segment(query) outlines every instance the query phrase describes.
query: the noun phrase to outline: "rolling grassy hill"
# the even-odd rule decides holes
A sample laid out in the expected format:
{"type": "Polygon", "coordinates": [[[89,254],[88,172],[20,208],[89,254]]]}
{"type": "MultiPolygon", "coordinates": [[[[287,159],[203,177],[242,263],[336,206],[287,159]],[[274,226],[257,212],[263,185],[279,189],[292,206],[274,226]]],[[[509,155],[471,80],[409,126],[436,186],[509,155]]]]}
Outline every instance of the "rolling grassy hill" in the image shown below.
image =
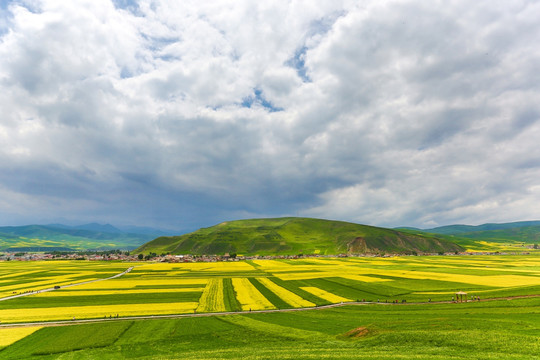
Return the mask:
{"type": "Polygon", "coordinates": [[[338,221],[304,218],[276,218],[272,219],[255,219],[226,222],[207,228],[203,228],[185,235],[168,237],[159,237],[134,250],[139,253],[204,254],[213,254],[236,253],[246,255],[258,254],[262,255],[299,254],[382,253],[445,252],[463,251],[462,247],[451,242],[431,235],[421,235],[406,233],[394,230],[338,221]]]}
{"type": "Polygon", "coordinates": [[[131,250],[152,239],[159,235],[159,233],[149,234],[138,234],[125,232],[110,225],[89,224],[76,227],[72,227],[64,225],[57,224],[53,225],[40,225],[12,226],[0,227],[0,251],[30,251],[34,252],[41,251],[72,251],[95,250],[107,250],[114,249],[131,250]]]}

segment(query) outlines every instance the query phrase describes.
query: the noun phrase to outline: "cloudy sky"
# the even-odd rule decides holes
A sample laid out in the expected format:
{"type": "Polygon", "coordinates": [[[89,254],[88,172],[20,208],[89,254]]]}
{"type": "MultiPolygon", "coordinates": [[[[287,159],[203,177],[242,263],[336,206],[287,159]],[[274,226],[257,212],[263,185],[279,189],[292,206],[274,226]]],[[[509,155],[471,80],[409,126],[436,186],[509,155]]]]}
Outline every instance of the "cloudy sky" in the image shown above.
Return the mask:
{"type": "Polygon", "coordinates": [[[232,219],[291,215],[335,219],[382,226],[410,225],[424,228],[455,223],[473,224],[540,219],[540,0],[492,1],[402,1],[322,1],[304,0],[276,1],[44,0],[0,1],[0,225],[61,222],[73,224],[95,222],[180,229],[193,229],[232,219]]]}

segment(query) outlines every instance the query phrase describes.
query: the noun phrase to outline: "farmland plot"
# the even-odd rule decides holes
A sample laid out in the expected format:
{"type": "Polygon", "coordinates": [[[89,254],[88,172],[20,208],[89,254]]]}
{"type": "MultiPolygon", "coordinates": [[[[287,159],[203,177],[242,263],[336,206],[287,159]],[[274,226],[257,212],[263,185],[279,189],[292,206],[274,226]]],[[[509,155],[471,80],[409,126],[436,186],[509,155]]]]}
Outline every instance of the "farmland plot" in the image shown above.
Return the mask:
{"type": "Polygon", "coordinates": [[[270,309],[275,309],[274,305],[259,292],[256,288],[248,279],[244,278],[233,278],[232,281],[239,302],[243,311],[259,310],[270,309]]]}
{"type": "Polygon", "coordinates": [[[0,293],[4,297],[30,289],[37,290],[60,284],[107,278],[132,266],[133,270],[121,277],[84,284],[0,302],[0,319],[3,323],[45,320],[62,320],[115,316],[192,313],[313,307],[333,303],[356,301],[388,302],[392,300],[405,300],[409,302],[450,301],[458,290],[483,298],[540,294],[540,256],[481,256],[417,257],[410,256],[390,258],[316,258],[293,260],[260,260],[240,262],[200,263],[112,263],[70,261],[54,262],[0,263],[0,293]]]}
{"type": "Polygon", "coordinates": [[[224,295],[223,280],[220,278],[214,278],[209,280],[205,289],[199,301],[199,305],[197,309],[198,312],[221,312],[227,310],[225,306],[224,299],[224,295]]]}

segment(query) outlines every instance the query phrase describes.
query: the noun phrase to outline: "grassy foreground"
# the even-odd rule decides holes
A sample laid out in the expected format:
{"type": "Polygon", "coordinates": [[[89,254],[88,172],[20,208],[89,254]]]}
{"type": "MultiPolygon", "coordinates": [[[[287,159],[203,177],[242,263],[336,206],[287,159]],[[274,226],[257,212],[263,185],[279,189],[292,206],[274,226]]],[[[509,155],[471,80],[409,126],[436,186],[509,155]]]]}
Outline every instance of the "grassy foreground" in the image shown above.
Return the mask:
{"type": "Polygon", "coordinates": [[[339,308],[285,313],[251,314],[165,320],[111,321],[95,324],[42,328],[0,351],[0,359],[246,359],[447,359],[452,358],[475,359],[537,359],[540,352],[540,298],[455,304],[407,305],[350,305],[339,308]]]}

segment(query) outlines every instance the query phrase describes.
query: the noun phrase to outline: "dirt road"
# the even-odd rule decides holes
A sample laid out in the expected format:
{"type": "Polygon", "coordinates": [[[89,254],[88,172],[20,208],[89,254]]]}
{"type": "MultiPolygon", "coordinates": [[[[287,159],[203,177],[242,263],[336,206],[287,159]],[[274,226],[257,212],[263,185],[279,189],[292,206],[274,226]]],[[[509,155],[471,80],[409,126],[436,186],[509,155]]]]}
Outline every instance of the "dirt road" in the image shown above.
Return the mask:
{"type": "Polygon", "coordinates": [[[36,294],[67,288],[96,282],[113,279],[117,278],[126,274],[130,272],[134,267],[132,266],[127,269],[123,272],[112,276],[107,278],[93,280],[65,285],[35,291],[27,292],[23,293],[2,298],[0,298],[0,301],[3,301],[21,297],[34,295],[36,294]]]}
{"type": "MultiPolygon", "coordinates": [[[[0,328],[12,328],[17,327],[40,326],[44,327],[53,326],[66,326],[80,324],[117,321],[136,320],[167,319],[172,319],[215,316],[242,315],[253,313],[257,314],[264,313],[285,312],[308,311],[316,311],[322,309],[326,309],[352,305],[359,306],[371,305],[390,306],[406,306],[425,305],[448,304],[454,303],[457,304],[466,304],[465,302],[461,303],[449,301],[431,302],[388,303],[382,302],[349,302],[326,305],[315,307],[284,309],[261,310],[253,311],[221,312],[215,313],[199,313],[181,314],[159,315],[135,316],[112,318],[53,321],[45,322],[11,323],[13,324],[0,324],[0,328]]],[[[467,303],[493,301],[507,301],[515,299],[540,297],[540,294],[526,295],[509,297],[495,298],[490,298],[474,301],[470,300],[467,303]]],[[[116,277],[120,276],[129,271],[125,272],[114,276],[116,277]]]]}

